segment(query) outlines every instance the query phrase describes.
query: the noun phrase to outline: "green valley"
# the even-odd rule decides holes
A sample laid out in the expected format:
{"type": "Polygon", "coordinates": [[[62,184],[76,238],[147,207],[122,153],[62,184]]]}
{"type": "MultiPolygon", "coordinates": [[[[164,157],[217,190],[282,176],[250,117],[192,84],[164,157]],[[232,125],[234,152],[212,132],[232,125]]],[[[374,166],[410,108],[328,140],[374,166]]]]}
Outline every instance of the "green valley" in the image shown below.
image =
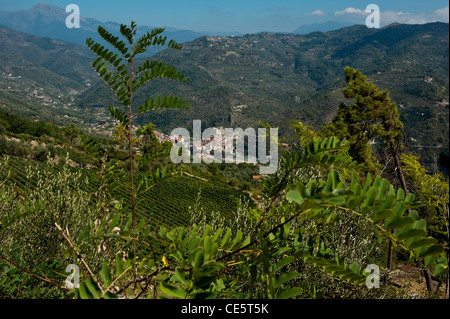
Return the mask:
{"type": "MultiPolygon", "coordinates": [[[[168,50],[158,54],[155,58],[178,66],[191,80],[190,84],[181,86],[157,80],[136,96],[136,105],[140,105],[145,97],[171,92],[191,99],[191,108],[185,112],[163,111],[153,112],[150,117],[143,117],[143,122],[152,121],[161,131],[168,132],[177,127],[191,128],[193,119],[201,119],[205,126],[242,127],[257,127],[258,121],[268,122],[274,126],[279,126],[281,135],[291,138],[292,134],[287,123],[295,119],[318,128],[333,119],[340,102],[345,101],[341,91],[345,83],[343,69],[348,66],[360,69],[372,81],[381,88],[389,90],[398,106],[405,125],[408,146],[419,154],[429,169],[437,170],[437,156],[448,148],[448,137],[449,65],[448,61],[449,43],[448,24],[434,23],[423,25],[392,25],[380,30],[371,30],[363,26],[355,26],[325,33],[317,32],[306,35],[278,34],[264,33],[239,37],[203,37],[183,45],[183,50],[173,52],[168,50]]],[[[77,100],[80,106],[105,105],[114,98],[101,82],[81,94],[77,100]]]]}
{"type": "MultiPolygon", "coordinates": [[[[359,24],[333,31],[304,33],[310,28],[333,28],[334,21],[299,28],[293,33],[260,33],[237,36],[202,36],[182,44],[165,36],[166,28],[139,27],[133,19],[130,24],[105,23],[96,28],[97,34],[86,39],[86,46],[32,35],[0,25],[0,299],[169,299],[174,302],[162,313],[171,319],[179,309],[175,299],[233,299],[264,300],[270,306],[273,299],[449,299],[449,183],[448,172],[449,126],[449,23],[437,22],[411,25],[394,23],[375,30],[359,24]],[[238,128],[233,134],[223,128],[238,128]]],[[[41,26],[34,31],[55,34],[64,19],[64,10],[41,3],[29,10],[0,14],[10,26],[27,30],[38,20],[41,26]],[[30,21],[19,22],[16,17],[29,17],[30,21]]],[[[85,19],[86,27],[78,32],[77,42],[97,21],[85,19]]],[[[321,9],[305,15],[327,15],[321,9]]],[[[348,8],[346,13],[360,14],[359,10],[348,8]]]]}

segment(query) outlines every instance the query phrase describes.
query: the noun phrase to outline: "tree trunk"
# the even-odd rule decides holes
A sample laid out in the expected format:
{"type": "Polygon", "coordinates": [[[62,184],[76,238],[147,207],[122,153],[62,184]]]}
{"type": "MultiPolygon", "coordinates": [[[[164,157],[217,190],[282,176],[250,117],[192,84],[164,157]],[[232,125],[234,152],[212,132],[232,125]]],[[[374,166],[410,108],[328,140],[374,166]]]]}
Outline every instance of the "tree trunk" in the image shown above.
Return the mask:
{"type": "MultiPolygon", "coordinates": [[[[390,270],[392,266],[392,257],[393,251],[392,242],[393,241],[389,240],[388,253],[387,269],[389,269],[390,270]]],[[[391,232],[392,234],[392,231],[391,232]]]]}
{"type": "Polygon", "coordinates": [[[430,274],[428,270],[428,269],[425,268],[423,271],[424,276],[426,280],[426,284],[428,292],[432,293],[433,291],[432,279],[430,274]]]}
{"type": "MultiPolygon", "coordinates": [[[[398,153],[396,149],[393,146],[391,149],[391,153],[394,160],[394,164],[398,179],[400,183],[402,189],[404,190],[405,194],[408,194],[408,190],[404,176],[401,166],[398,153]]],[[[393,252],[392,241],[390,240],[389,239],[388,254],[387,269],[391,269],[392,265],[392,258],[393,252]]],[[[394,234],[394,231],[391,231],[392,234],[394,234]]]]}
{"type": "MultiPolygon", "coordinates": [[[[401,165],[399,158],[398,150],[393,147],[392,150],[392,155],[394,159],[395,167],[400,184],[406,195],[409,193],[406,182],[401,165]]],[[[431,275],[428,270],[425,267],[423,271],[427,287],[427,289],[431,294],[432,290],[432,282],[431,275]]],[[[388,255],[388,264],[387,268],[390,269],[392,262],[392,244],[390,240],[389,244],[388,255]]]]}
{"type": "Polygon", "coordinates": [[[393,150],[393,155],[395,166],[395,167],[400,184],[406,195],[407,194],[409,193],[404,175],[402,170],[401,165],[399,158],[398,152],[395,150],[393,150]]]}

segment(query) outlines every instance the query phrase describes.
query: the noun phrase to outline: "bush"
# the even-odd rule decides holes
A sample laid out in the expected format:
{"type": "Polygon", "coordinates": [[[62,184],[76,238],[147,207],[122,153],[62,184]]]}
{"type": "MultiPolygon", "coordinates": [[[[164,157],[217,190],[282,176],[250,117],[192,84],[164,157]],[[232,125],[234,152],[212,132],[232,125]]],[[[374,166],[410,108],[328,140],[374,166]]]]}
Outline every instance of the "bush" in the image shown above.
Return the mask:
{"type": "Polygon", "coordinates": [[[10,127],[9,123],[4,119],[0,117],[0,134],[5,134],[8,130],[9,132],[10,127]]]}
{"type": "MultiPolygon", "coordinates": [[[[118,162],[117,167],[119,169],[126,169],[124,170],[130,169],[130,161],[128,158],[127,160],[118,162]]],[[[133,166],[134,168],[138,167],[138,162],[135,160],[133,160],[133,166]]]]}
{"type": "MultiPolygon", "coordinates": [[[[44,210],[35,212],[15,222],[6,231],[0,232],[0,254],[13,258],[13,247],[17,246],[21,251],[20,256],[16,256],[18,260],[25,268],[33,269],[43,263],[48,264],[55,261],[65,266],[78,261],[66,255],[67,248],[63,244],[63,238],[55,226],[56,222],[64,229],[68,228],[71,234],[76,234],[90,221],[94,221],[100,214],[100,207],[91,194],[85,191],[87,183],[81,171],[72,172],[69,166],[65,165],[56,173],[53,165],[50,161],[43,165],[37,165],[31,162],[24,169],[27,179],[30,183],[26,199],[30,204],[40,201],[44,203],[44,210]]],[[[8,215],[18,204],[18,200],[12,200],[10,195],[15,193],[14,186],[7,185],[3,188],[4,192],[3,196],[0,188],[0,220],[8,215]]],[[[97,266],[100,261],[97,250],[99,239],[94,245],[83,249],[84,256],[97,266]]],[[[109,211],[115,211],[112,206],[109,211]]],[[[108,201],[103,197],[104,203],[108,201]]],[[[0,176],[0,183],[3,182],[0,176]]]]}
{"type": "Polygon", "coordinates": [[[48,156],[50,156],[50,158],[54,158],[57,152],[55,146],[52,144],[50,144],[45,147],[43,146],[36,146],[33,152],[33,156],[37,161],[41,161],[42,162],[47,160],[48,156]]]}
{"type": "Polygon", "coordinates": [[[7,154],[7,141],[4,137],[0,136],[0,156],[4,154],[7,154]]]}
{"type": "Polygon", "coordinates": [[[50,157],[53,158],[55,157],[56,153],[56,149],[54,145],[53,144],[49,144],[47,147],[48,152],[50,153],[50,157]]]}
{"type": "Polygon", "coordinates": [[[31,148],[28,144],[18,143],[13,143],[14,147],[13,155],[20,157],[25,157],[31,154],[31,148]]]}
{"type": "Polygon", "coordinates": [[[23,142],[9,141],[4,137],[0,137],[0,155],[6,154],[9,155],[14,156],[23,157],[27,156],[31,154],[31,147],[27,144],[21,143],[23,142]]]}
{"type": "Polygon", "coordinates": [[[247,191],[251,190],[251,184],[248,182],[244,182],[241,184],[241,188],[244,190],[248,190],[247,191]]]}
{"type": "Polygon", "coordinates": [[[37,161],[41,161],[42,162],[46,160],[49,154],[48,150],[46,147],[38,146],[34,148],[33,155],[33,156],[37,161]]]}
{"type": "Polygon", "coordinates": [[[239,184],[239,180],[238,182],[237,178],[234,177],[230,179],[229,184],[229,185],[233,187],[237,187],[239,184]]]}

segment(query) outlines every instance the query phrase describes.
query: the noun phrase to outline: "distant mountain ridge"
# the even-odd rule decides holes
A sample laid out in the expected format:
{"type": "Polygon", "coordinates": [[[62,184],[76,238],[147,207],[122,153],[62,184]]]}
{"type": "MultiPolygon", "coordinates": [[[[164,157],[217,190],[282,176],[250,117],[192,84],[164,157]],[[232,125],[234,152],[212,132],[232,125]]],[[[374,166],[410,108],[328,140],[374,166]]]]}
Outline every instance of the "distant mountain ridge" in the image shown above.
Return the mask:
{"type": "Polygon", "coordinates": [[[69,120],[75,120],[80,114],[72,108],[74,97],[87,89],[92,84],[98,80],[96,75],[90,64],[94,56],[87,48],[71,43],[53,39],[35,36],[0,25],[0,108],[27,116],[35,120],[43,119],[59,123],[63,123],[69,120]],[[70,114],[70,119],[63,117],[70,114]]]}
{"type": "Polygon", "coordinates": [[[349,23],[347,24],[341,23],[334,21],[327,21],[322,23],[306,24],[300,26],[295,30],[291,33],[296,34],[302,34],[302,35],[311,33],[312,32],[325,32],[337,30],[346,27],[353,25],[349,23]]]}
{"type": "MultiPolygon", "coordinates": [[[[47,37],[74,43],[81,45],[85,45],[85,39],[91,37],[98,41],[97,28],[100,24],[106,27],[110,30],[118,32],[120,24],[115,22],[101,22],[95,19],[81,16],[80,21],[80,29],[69,29],[65,27],[65,20],[68,15],[63,8],[40,2],[28,10],[12,11],[4,11],[0,10],[0,24],[16,30],[43,37],[47,37]]],[[[229,32],[219,32],[183,30],[167,26],[166,31],[168,38],[173,39],[181,43],[192,41],[202,36],[242,36],[245,34],[239,31],[229,32]]],[[[306,24],[300,26],[291,33],[296,34],[306,34],[317,31],[326,32],[340,29],[352,25],[333,21],[327,21],[322,23],[306,24]]],[[[154,26],[138,26],[139,32],[143,33],[151,30],[154,26]]],[[[160,49],[150,50],[150,55],[157,53],[160,49]]]]}
{"type": "MultiPolygon", "coordinates": [[[[91,37],[95,40],[100,40],[97,31],[99,25],[106,26],[110,31],[118,32],[120,27],[120,23],[110,22],[101,22],[93,18],[80,17],[80,29],[68,29],[65,24],[67,14],[64,9],[45,3],[39,3],[27,10],[5,12],[0,10],[0,24],[13,29],[42,37],[46,37],[56,39],[85,46],[86,38],[91,37]]],[[[197,32],[189,30],[181,30],[168,27],[164,33],[169,38],[181,43],[193,40],[201,36],[214,34],[218,36],[243,35],[242,33],[236,32],[219,32],[215,33],[207,32],[197,32]]],[[[138,26],[138,32],[144,33],[151,30],[153,26],[138,26]]],[[[160,49],[150,50],[149,54],[153,54],[162,50],[160,49]]]]}
{"type": "MultiPolygon", "coordinates": [[[[360,24],[328,32],[316,32],[304,35],[264,33],[234,37],[202,37],[184,44],[183,49],[179,51],[166,50],[157,54],[155,58],[176,66],[192,79],[189,84],[183,85],[162,80],[155,80],[134,98],[136,108],[147,98],[161,94],[174,94],[190,99],[192,106],[190,110],[154,112],[143,117],[143,123],[150,120],[160,129],[168,132],[177,127],[191,128],[194,119],[201,119],[204,127],[258,127],[258,121],[268,122],[274,126],[279,126],[281,135],[286,136],[293,134],[288,124],[293,119],[298,119],[317,128],[332,120],[339,104],[345,100],[341,90],[345,85],[344,67],[349,66],[359,69],[382,90],[389,89],[392,98],[399,106],[410,147],[416,150],[432,146],[441,151],[448,149],[449,52],[449,25],[445,23],[432,23],[421,25],[394,24],[381,29],[370,29],[360,24]]],[[[106,105],[107,101],[116,101],[102,82],[81,94],[78,101],[80,106],[106,105]]],[[[424,161],[431,165],[436,154],[431,151],[423,151],[424,161]]]]}
{"type": "MultiPolygon", "coordinates": [[[[431,23],[422,25],[393,24],[378,30],[356,25],[329,32],[316,32],[305,35],[270,33],[250,34],[239,37],[220,37],[204,36],[183,44],[182,51],[165,50],[154,57],[176,66],[192,80],[189,84],[183,85],[162,80],[153,81],[135,96],[134,106],[138,107],[146,98],[160,94],[175,94],[191,100],[191,109],[184,111],[153,112],[142,118],[143,122],[151,121],[162,131],[169,132],[176,127],[191,128],[193,119],[201,119],[204,127],[258,127],[258,120],[280,127],[280,135],[288,136],[293,134],[288,124],[293,118],[319,127],[332,119],[340,102],[345,101],[341,90],[345,85],[344,70],[346,66],[358,68],[381,89],[389,89],[393,100],[398,103],[410,147],[421,152],[429,166],[434,163],[437,151],[448,151],[449,51],[449,23],[431,23]]],[[[115,98],[93,72],[89,64],[95,59],[85,47],[56,40],[36,37],[3,27],[0,32],[0,107],[16,110],[25,110],[34,117],[46,115],[50,120],[55,113],[64,124],[77,118],[85,120],[95,106],[116,102],[115,98]],[[33,91],[43,89],[43,93],[33,91]]]]}

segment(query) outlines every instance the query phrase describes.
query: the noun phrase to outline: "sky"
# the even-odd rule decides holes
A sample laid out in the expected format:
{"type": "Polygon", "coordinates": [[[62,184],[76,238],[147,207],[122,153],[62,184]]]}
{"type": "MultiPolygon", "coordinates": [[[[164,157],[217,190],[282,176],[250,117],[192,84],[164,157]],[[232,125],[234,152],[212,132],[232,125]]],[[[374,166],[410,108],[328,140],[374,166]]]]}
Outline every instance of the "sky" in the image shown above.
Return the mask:
{"type": "MultiPolygon", "coordinates": [[[[93,18],[102,22],[111,21],[128,24],[132,19],[139,25],[143,25],[202,31],[255,33],[263,31],[280,32],[291,32],[301,25],[305,24],[320,23],[331,20],[346,23],[364,24],[368,14],[364,11],[369,4],[376,4],[381,10],[381,26],[396,22],[413,24],[439,21],[444,22],[449,22],[449,4],[447,0],[369,0],[365,1],[355,0],[321,0],[313,1],[291,0],[149,0],[111,0],[107,1],[91,0],[40,0],[64,9],[69,3],[79,5],[81,17],[93,18]]],[[[0,10],[5,11],[27,10],[39,2],[34,0],[0,0],[0,10]]]]}

